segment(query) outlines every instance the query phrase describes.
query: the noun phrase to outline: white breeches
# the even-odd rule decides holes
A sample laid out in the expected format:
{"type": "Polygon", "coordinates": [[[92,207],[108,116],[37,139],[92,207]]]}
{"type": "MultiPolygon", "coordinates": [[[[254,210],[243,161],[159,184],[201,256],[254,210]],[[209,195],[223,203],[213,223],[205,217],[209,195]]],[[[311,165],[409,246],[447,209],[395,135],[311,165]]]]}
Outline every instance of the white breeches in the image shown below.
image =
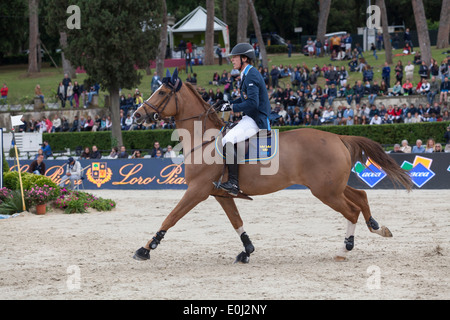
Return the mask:
{"type": "Polygon", "coordinates": [[[237,143],[242,142],[256,134],[259,130],[259,128],[255,122],[251,117],[244,115],[238,124],[231,129],[226,135],[226,136],[222,138],[222,145],[224,146],[228,143],[236,144],[237,143]]]}

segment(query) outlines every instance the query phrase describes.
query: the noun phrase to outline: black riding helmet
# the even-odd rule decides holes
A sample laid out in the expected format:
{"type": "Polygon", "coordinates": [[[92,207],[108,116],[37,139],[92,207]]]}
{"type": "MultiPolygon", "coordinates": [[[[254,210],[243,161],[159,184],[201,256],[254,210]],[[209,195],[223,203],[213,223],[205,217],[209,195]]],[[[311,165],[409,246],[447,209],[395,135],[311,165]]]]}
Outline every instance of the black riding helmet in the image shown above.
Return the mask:
{"type": "Polygon", "coordinates": [[[229,56],[235,56],[239,55],[248,57],[248,58],[253,61],[256,59],[256,55],[253,46],[248,43],[240,43],[235,46],[234,47],[230,53],[229,56]]]}

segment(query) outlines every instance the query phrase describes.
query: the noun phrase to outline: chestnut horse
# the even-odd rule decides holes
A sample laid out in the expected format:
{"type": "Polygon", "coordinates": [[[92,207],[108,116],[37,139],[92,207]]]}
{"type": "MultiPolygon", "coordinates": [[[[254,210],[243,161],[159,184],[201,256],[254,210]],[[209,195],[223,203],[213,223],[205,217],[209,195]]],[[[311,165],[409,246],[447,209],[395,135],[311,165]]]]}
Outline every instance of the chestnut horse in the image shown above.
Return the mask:
{"type": "MultiPolygon", "coordinates": [[[[344,136],[313,129],[303,128],[279,133],[278,167],[276,171],[268,174],[263,174],[263,169],[270,167],[269,163],[240,164],[239,175],[240,188],[243,193],[237,196],[243,198],[276,192],[295,184],[304,185],[322,202],[343,215],[347,220],[347,229],[344,244],[335,257],[337,261],[346,260],[346,254],[354,247],[354,233],[356,224],[361,211],[370,231],[385,237],[393,236],[388,228],[378,224],[372,216],[365,191],[355,189],[347,185],[352,168],[356,161],[364,162],[368,158],[382,168],[395,185],[401,185],[409,191],[412,186],[409,174],[398,166],[396,162],[386,154],[379,144],[365,137],[353,136],[344,136]]],[[[134,112],[137,123],[149,122],[156,116],[162,118],[174,116],[178,132],[188,132],[191,136],[200,135],[202,139],[192,139],[183,135],[182,142],[185,158],[185,179],[188,187],[183,197],[163,222],[158,232],[142,247],[135,252],[134,258],[138,260],[149,260],[151,251],[158,246],[168,230],[172,227],[186,214],[198,204],[213,195],[225,212],[244,245],[244,250],[236,257],[236,262],[247,263],[254,247],[243,227],[243,222],[235,203],[234,197],[215,187],[213,183],[219,180],[224,174],[224,180],[227,175],[223,162],[214,162],[206,161],[205,155],[215,157],[216,153],[212,142],[224,124],[215,111],[200,95],[190,83],[182,83],[175,69],[174,76],[164,78],[163,84],[134,112]],[[199,153],[204,156],[194,156],[199,153]]]]}

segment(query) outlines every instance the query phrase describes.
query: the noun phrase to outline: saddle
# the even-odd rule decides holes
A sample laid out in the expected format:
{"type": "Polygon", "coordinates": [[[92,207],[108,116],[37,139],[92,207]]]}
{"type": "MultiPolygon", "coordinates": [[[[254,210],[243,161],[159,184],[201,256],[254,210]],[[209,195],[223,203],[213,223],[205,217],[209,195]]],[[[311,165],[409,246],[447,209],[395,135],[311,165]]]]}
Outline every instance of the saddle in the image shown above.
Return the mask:
{"type": "MultiPolygon", "coordinates": [[[[253,136],[245,140],[245,157],[241,157],[238,161],[242,163],[257,161],[263,161],[272,159],[278,151],[278,141],[279,129],[273,129],[269,131],[262,130],[257,133],[253,136]]],[[[225,160],[225,156],[223,153],[223,148],[221,143],[222,142],[218,139],[226,136],[226,134],[237,124],[232,124],[224,126],[221,130],[222,135],[219,135],[215,140],[215,148],[217,153],[225,160]]]]}

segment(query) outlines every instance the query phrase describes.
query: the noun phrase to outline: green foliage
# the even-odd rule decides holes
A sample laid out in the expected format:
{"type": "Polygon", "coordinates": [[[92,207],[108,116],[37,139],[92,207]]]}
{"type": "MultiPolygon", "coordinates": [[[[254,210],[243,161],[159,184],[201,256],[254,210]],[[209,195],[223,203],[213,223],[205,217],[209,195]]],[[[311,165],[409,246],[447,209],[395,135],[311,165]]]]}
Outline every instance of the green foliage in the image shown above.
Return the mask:
{"type": "Polygon", "coordinates": [[[5,157],[4,152],[3,150],[1,151],[3,156],[2,155],[3,169],[3,173],[9,172],[9,170],[10,168],[8,163],[5,157]]]}
{"type": "MultiPolygon", "coordinates": [[[[9,215],[22,212],[24,208],[23,209],[22,196],[20,190],[14,190],[12,191],[11,192],[11,196],[4,199],[4,200],[0,205],[0,213],[3,214],[9,214],[9,215]]],[[[25,210],[29,210],[27,209],[29,208],[25,200],[25,210]]]]}
{"type": "MultiPolygon", "coordinates": [[[[77,132],[57,133],[49,134],[44,132],[43,139],[49,142],[53,150],[64,150],[67,148],[74,150],[76,147],[81,145],[82,147],[96,145],[99,150],[110,150],[114,143],[117,144],[116,140],[111,140],[111,131],[98,131],[96,132],[77,132]]],[[[161,146],[173,145],[177,143],[176,141],[171,141],[171,136],[174,130],[164,129],[159,129],[155,130],[122,131],[123,143],[128,150],[133,149],[152,149],[154,141],[159,141],[161,146]]]]}
{"type": "Polygon", "coordinates": [[[362,136],[367,137],[381,144],[394,144],[399,143],[404,139],[408,140],[412,145],[418,139],[424,140],[430,138],[434,138],[438,142],[443,142],[443,136],[449,123],[450,122],[432,122],[430,123],[406,124],[371,125],[334,126],[303,126],[291,126],[277,127],[280,131],[280,132],[294,129],[305,128],[312,128],[330,132],[342,135],[362,136]]]}
{"type": "MultiPolygon", "coordinates": [[[[45,185],[55,188],[59,188],[56,183],[55,183],[48,177],[40,175],[36,175],[31,173],[25,172],[21,172],[23,190],[29,190],[32,186],[37,185],[41,187],[45,185]]],[[[20,184],[19,175],[18,171],[9,171],[4,173],[3,178],[4,187],[13,190],[20,190],[20,184]]]]}
{"type": "Polygon", "coordinates": [[[158,25],[161,18],[158,10],[159,2],[134,0],[120,1],[98,0],[99,1],[79,0],[72,3],[78,5],[82,13],[81,29],[68,30],[68,47],[65,51],[72,64],[83,66],[90,78],[101,84],[105,88],[110,91],[120,88],[131,88],[139,85],[142,75],[135,69],[136,65],[147,66],[149,60],[153,59],[156,55],[159,39],[159,30],[158,25]]]}
{"type": "Polygon", "coordinates": [[[64,188],[60,190],[60,197],[58,197],[54,203],[55,207],[64,210],[64,212],[69,214],[76,213],[87,213],[88,208],[92,208],[98,211],[110,211],[115,208],[116,204],[113,200],[100,198],[96,197],[88,192],[73,191],[64,188]]]}

